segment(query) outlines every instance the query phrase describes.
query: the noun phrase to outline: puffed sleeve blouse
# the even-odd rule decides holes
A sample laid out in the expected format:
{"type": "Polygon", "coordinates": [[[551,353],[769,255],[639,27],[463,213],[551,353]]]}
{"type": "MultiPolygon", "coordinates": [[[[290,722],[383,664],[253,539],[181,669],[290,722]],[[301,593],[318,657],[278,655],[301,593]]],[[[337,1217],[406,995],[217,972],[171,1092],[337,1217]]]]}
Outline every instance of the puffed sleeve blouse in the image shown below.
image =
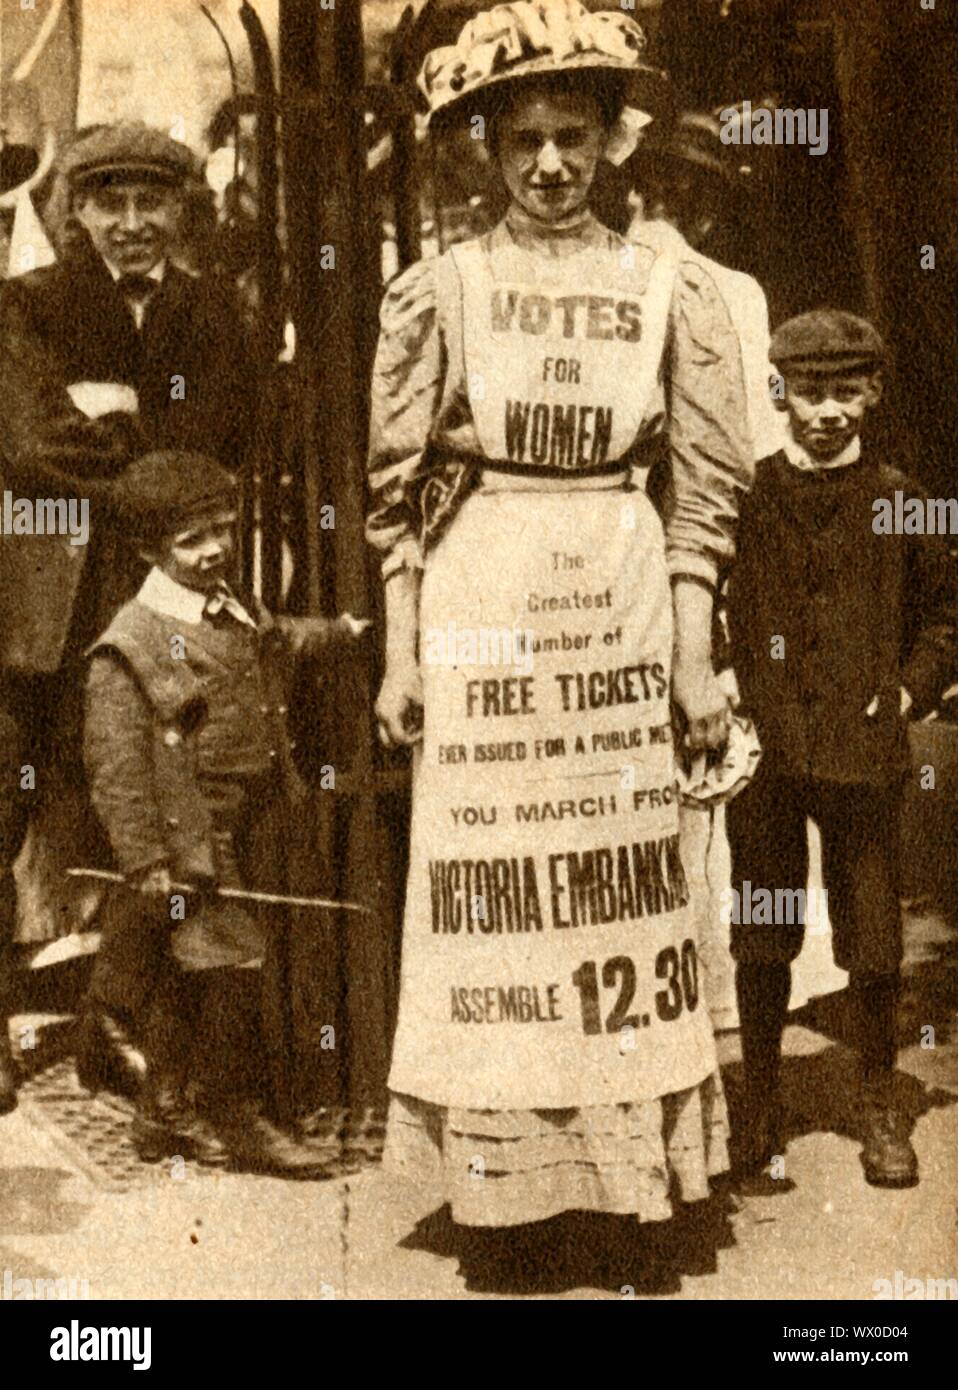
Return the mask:
{"type": "MultiPolygon", "coordinates": [[[[384,579],[402,568],[419,568],[432,540],[450,520],[475,479],[476,470],[462,460],[477,457],[481,449],[468,402],[462,347],[461,298],[442,291],[442,277],[451,274],[449,254],[413,264],[388,287],[381,310],[381,331],[372,379],[369,475],[371,502],[366,531],[368,541],[383,557],[384,579]]],[[[747,409],[740,346],[721,295],[707,269],[689,256],[678,263],[663,367],[671,476],[664,518],[669,572],[694,575],[712,585],[732,557],[739,498],[751,483],[752,467],[747,431],[747,409]]],[[[625,247],[626,241],[602,227],[612,246],[625,247]]]]}

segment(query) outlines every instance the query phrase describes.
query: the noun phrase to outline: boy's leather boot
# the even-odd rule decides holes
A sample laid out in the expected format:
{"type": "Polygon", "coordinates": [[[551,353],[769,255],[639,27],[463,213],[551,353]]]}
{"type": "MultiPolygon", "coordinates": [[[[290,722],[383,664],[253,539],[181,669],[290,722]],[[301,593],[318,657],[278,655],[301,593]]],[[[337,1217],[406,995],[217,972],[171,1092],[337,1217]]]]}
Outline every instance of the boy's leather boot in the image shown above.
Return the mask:
{"type": "Polygon", "coordinates": [[[780,1130],[780,1091],[781,1049],[791,983],[790,965],[776,962],[739,963],[736,968],[736,989],[739,1012],[744,1082],[744,1100],[743,1129],[737,1138],[735,1167],[739,1176],[745,1178],[757,1176],[782,1149],[780,1130]]]}
{"type": "Polygon", "coordinates": [[[894,1074],[871,1074],[863,1077],[862,1116],[862,1131],[863,1147],[860,1155],[866,1181],[873,1186],[895,1188],[915,1186],[919,1180],[918,1158],[910,1140],[911,1124],[894,1098],[894,1074]]]}
{"type": "Polygon", "coordinates": [[[95,1000],[87,999],[83,1004],[75,1025],[75,1060],[77,1079],[80,1085],[93,1094],[103,1090],[126,1096],[136,1096],[143,1081],[145,1066],[142,1054],[131,1042],[123,1026],[95,1000]]]}
{"type": "Polygon", "coordinates": [[[185,987],[182,977],[174,977],[157,988],[147,1016],[144,1037],[149,1067],[137,1098],[131,1136],[134,1147],[141,1161],[152,1162],[179,1155],[192,1158],[206,1166],[223,1167],[228,1161],[227,1152],[208,1123],[200,1117],[187,1099],[186,1063],[189,1055],[186,1019],[187,1000],[180,996],[185,987]]]}
{"type": "Polygon", "coordinates": [[[851,985],[855,1027],[860,1049],[862,1150],[861,1159],[866,1181],[871,1185],[885,1187],[906,1187],[915,1185],[919,1179],[918,1159],[910,1139],[911,1125],[895,1095],[896,1022],[899,981],[897,974],[870,977],[852,976],[851,985]]]}
{"type": "Polygon", "coordinates": [[[327,1165],[323,1159],[273,1124],[248,1100],[221,1110],[214,1120],[216,1130],[227,1147],[232,1165],[243,1171],[297,1179],[316,1179],[327,1175],[327,1165]]]}
{"type": "Polygon", "coordinates": [[[136,1106],[132,1128],[132,1142],[139,1158],[148,1163],[158,1162],[165,1158],[179,1156],[191,1158],[206,1167],[225,1167],[229,1160],[229,1153],[212,1128],[186,1101],[177,1078],[163,1077],[153,1078],[149,1073],[136,1106]]]}
{"type": "Polygon", "coordinates": [[[245,1171],[301,1179],[324,1177],[327,1168],[321,1158],[271,1123],[261,1112],[255,1098],[256,1080],[260,1071],[258,1009],[249,1009],[248,971],[219,969],[206,972],[205,1005],[201,1022],[203,1064],[195,1069],[200,1072],[208,1103],[210,1124],[229,1151],[231,1166],[245,1171]]]}
{"type": "Polygon", "coordinates": [[[182,1152],[176,1132],[171,1123],[171,1118],[175,1110],[176,1090],[170,1078],[157,1074],[156,1065],[150,1065],[138,1097],[132,1124],[131,1139],[138,1157],[144,1162],[154,1163],[182,1152]]]}

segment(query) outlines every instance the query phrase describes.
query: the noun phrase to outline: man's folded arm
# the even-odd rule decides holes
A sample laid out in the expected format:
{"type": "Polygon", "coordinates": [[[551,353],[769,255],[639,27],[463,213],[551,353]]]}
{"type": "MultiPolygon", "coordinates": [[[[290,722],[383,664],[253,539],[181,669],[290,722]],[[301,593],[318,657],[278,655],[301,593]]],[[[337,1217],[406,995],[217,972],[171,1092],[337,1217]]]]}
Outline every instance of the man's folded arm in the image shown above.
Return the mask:
{"type": "Polygon", "coordinates": [[[6,485],[56,495],[88,496],[101,490],[95,484],[113,479],[145,446],[137,416],[120,410],[90,420],[71,401],[64,367],[51,345],[43,343],[14,283],[0,287],[0,360],[4,385],[0,398],[0,442],[6,485]]]}

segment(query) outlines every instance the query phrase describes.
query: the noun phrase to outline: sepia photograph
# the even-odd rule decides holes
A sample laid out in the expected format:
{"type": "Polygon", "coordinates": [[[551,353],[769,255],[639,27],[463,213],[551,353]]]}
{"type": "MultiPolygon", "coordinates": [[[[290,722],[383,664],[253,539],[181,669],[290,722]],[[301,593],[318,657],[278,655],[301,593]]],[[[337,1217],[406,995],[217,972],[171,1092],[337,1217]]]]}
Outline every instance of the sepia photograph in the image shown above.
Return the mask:
{"type": "Polygon", "coordinates": [[[786,1363],[921,1364],[952,1315],[916,1304],[958,1302],[958,279],[958,21],[944,0],[0,0],[0,1296],[13,1345],[36,1364],[91,1361],[168,1374],[215,1303],[203,1370],[243,1369],[244,1305],[265,1306],[273,1346],[298,1343],[299,1302],[634,1302],[647,1333],[677,1333],[704,1370],[720,1336],[755,1370],[786,1363]]]}

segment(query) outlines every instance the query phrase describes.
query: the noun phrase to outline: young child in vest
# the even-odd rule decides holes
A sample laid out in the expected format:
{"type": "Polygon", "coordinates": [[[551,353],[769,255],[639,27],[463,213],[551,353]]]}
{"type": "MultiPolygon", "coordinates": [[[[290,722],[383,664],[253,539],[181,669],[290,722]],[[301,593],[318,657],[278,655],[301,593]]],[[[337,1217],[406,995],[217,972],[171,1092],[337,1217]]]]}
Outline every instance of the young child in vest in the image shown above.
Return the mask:
{"type": "Polygon", "coordinates": [[[947,535],[897,534],[887,520],[897,493],[925,500],[926,489],[862,444],[859,431],[881,395],[882,342],[873,325],[849,313],[822,309],[790,320],[773,334],[771,359],[777,370],[789,433],[784,449],[761,462],[740,514],[737,559],[729,581],[728,617],[732,662],[740,688],[742,710],[753,718],[765,753],[753,782],[727,809],[733,884],[731,937],[741,1029],[746,1105],[739,1159],[743,1172],[755,1175],[782,1149],[779,1121],[780,1056],[791,982],[790,964],[802,947],[807,867],[806,816],[816,821],[822,836],[824,877],[836,964],[848,971],[853,1035],[859,1063],[858,1122],[865,1179],[878,1186],[907,1186],[918,1181],[918,1162],[894,1084],[896,1017],[902,947],[898,860],[899,812],[909,766],[906,723],[929,714],[958,672],[958,575],[947,535]]]}
{"type": "Polygon", "coordinates": [[[229,585],[236,519],[234,482],[221,466],[197,454],[151,453],[130,466],[115,486],[116,503],[143,558],[153,565],[135,598],[123,607],[89,652],[84,748],[92,800],[127,883],[123,930],[139,933],[137,956],[152,988],[142,1035],[148,1070],[134,1119],[133,1138],[139,1155],[149,1162],[174,1154],[292,1176],[313,1176],[316,1159],[262,1115],[256,1100],[262,1081],[257,974],[267,944],[265,923],[240,904],[214,896],[216,886],[287,892],[284,860],[291,801],[303,795],[286,729],[288,689],[301,661],[342,661],[369,624],[346,615],[337,619],[271,618],[259,604],[244,605],[229,585]],[[189,884],[197,893],[178,893],[176,884],[189,884]]]}

